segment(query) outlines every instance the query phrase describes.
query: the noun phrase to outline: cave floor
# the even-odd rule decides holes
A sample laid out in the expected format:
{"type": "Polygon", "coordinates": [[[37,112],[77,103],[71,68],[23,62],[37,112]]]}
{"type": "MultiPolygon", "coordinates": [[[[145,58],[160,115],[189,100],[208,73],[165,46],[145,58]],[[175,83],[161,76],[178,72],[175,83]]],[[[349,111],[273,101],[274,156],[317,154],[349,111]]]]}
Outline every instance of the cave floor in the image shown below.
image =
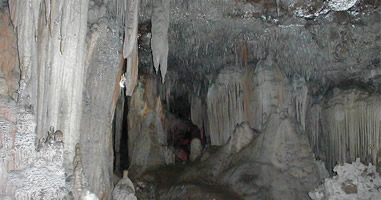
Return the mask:
{"type": "Polygon", "coordinates": [[[162,167],[154,170],[149,171],[140,178],[134,181],[137,185],[137,192],[136,192],[138,199],[204,199],[225,200],[238,199],[244,199],[240,196],[227,187],[222,185],[217,185],[212,183],[208,183],[204,180],[198,180],[194,179],[185,181],[181,179],[182,174],[187,168],[192,167],[193,163],[188,163],[184,164],[174,164],[176,165],[162,167]]]}

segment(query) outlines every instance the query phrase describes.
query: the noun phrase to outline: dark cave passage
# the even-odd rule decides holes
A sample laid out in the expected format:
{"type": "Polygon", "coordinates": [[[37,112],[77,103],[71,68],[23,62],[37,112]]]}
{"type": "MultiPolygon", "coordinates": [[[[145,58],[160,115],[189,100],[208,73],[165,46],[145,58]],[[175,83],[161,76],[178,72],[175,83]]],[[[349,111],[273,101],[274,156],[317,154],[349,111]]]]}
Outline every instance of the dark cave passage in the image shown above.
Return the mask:
{"type": "Polygon", "coordinates": [[[113,135],[113,140],[114,160],[113,167],[114,173],[121,177],[122,171],[128,169],[129,165],[128,158],[128,126],[127,122],[128,110],[128,103],[126,103],[128,98],[122,94],[118,99],[116,106],[116,109],[114,115],[112,127],[113,135]]]}
{"type": "Polygon", "coordinates": [[[183,163],[189,161],[189,157],[191,152],[191,141],[196,138],[200,139],[203,145],[205,145],[205,136],[204,138],[201,131],[191,120],[191,106],[189,101],[189,97],[187,93],[180,95],[174,95],[174,98],[170,98],[169,103],[169,112],[165,115],[167,115],[167,119],[168,129],[166,130],[167,140],[168,145],[174,146],[176,157],[176,163],[183,163]]]}
{"type": "MultiPolygon", "coordinates": [[[[195,125],[194,125],[190,119],[191,111],[190,105],[187,94],[183,95],[172,94],[176,97],[170,98],[168,103],[164,104],[164,117],[163,121],[165,134],[167,139],[167,146],[173,147],[175,156],[175,163],[183,164],[189,162],[189,158],[191,151],[191,141],[196,138],[201,141],[202,146],[205,146],[207,140],[205,136],[199,128],[195,125]]],[[[128,137],[128,123],[129,105],[130,97],[125,97],[123,92],[118,99],[113,120],[113,126],[112,130],[113,132],[114,168],[114,173],[121,177],[123,170],[127,170],[129,166],[128,137]]]]}

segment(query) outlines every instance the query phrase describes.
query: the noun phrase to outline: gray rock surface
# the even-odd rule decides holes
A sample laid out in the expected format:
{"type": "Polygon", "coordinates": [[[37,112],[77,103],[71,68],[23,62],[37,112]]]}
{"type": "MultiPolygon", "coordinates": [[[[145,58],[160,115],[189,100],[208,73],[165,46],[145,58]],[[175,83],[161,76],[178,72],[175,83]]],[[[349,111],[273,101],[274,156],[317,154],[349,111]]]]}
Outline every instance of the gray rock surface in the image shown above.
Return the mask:
{"type": "Polygon", "coordinates": [[[358,158],[356,161],[351,163],[352,164],[346,163],[343,165],[338,165],[334,167],[334,171],[338,174],[334,176],[325,179],[319,187],[308,193],[312,200],[335,199],[346,199],[351,200],[364,199],[375,200],[380,198],[381,194],[381,177],[376,171],[375,166],[369,165],[367,166],[362,164],[358,158]]]}
{"type": "Polygon", "coordinates": [[[334,88],[310,110],[309,129],[307,132],[315,154],[326,163],[327,169],[332,170],[336,163],[355,162],[356,158],[360,158],[363,163],[372,163],[375,165],[380,161],[377,155],[381,147],[379,142],[380,136],[379,120],[381,111],[380,98],[379,94],[375,94],[366,90],[356,87],[345,89],[334,88]]]}
{"type": "Polygon", "coordinates": [[[128,172],[126,171],[124,171],[123,177],[115,186],[113,192],[113,199],[116,200],[137,200],[136,196],[135,195],[135,187],[132,182],[128,177],[128,172]]]}
{"type": "Polygon", "coordinates": [[[111,123],[114,116],[114,111],[119,92],[118,84],[117,80],[120,69],[121,49],[118,31],[119,29],[116,24],[106,20],[100,20],[90,28],[90,33],[88,37],[88,52],[85,82],[83,94],[80,133],[80,139],[81,149],[83,156],[83,168],[88,177],[89,181],[90,191],[94,191],[98,197],[111,198],[113,185],[113,171],[112,131],[111,123]],[[106,91],[100,88],[108,88],[106,91]]]}
{"type": "Polygon", "coordinates": [[[221,147],[206,160],[190,168],[185,169],[182,180],[186,181],[197,180],[202,180],[208,183],[221,184],[227,186],[237,193],[241,195],[246,199],[270,198],[275,199],[308,199],[307,192],[316,187],[320,179],[323,178],[319,173],[318,165],[313,158],[306,136],[299,132],[293,120],[287,118],[283,119],[279,114],[273,114],[262,133],[238,153],[231,152],[229,145],[221,147]],[[286,184],[291,182],[294,184],[286,184]]]}
{"type": "Polygon", "coordinates": [[[194,161],[201,156],[203,148],[203,147],[199,138],[195,138],[191,140],[190,148],[190,152],[189,159],[190,161],[194,161]]]}
{"type": "Polygon", "coordinates": [[[87,29],[87,19],[88,1],[51,1],[38,1],[9,1],[9,8],[13,26],[17,29],[18,47],[21,74],[19,100],[26,105],[32,105],[33,111],[37,117],[37,137],[44,137],[51,125],[68,134],[64,137],[65,149],[65,165],[70,166],[71,161],[74,156],[74,145],[79,141],[80,129],[80,122],[82,103],[82,92],[84,80],[85,66],[85,41],[87,29]]]}
{"type": "Polygon", "coordinates": [[[130,164],[129,171],[132,176],[139,176],[144,173],[147,169],[151,169],[157,167],[174,163],[174,155],[173,148],[170,148],[167,144],[167,136],[163,128],[163,112],[160,101],[160,98],[157,98],[158,102],[153,103],[151,98],[148,102],[147,97],[152,97],[156,99],[155,95],[147,83],[139,82],[131,98],[129,105],[130,110],[129,111],[128,120],[130,125],[128,130],[129,144],[129,158],[130,164]]]}

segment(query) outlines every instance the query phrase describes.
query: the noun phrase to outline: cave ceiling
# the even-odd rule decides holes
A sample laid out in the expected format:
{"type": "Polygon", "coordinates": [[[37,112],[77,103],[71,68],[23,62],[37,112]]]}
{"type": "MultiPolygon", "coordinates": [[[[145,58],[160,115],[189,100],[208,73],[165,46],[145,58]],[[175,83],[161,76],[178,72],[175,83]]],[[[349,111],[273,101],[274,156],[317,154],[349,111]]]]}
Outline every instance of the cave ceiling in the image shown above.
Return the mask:
{"type": "MultiPolygon", "coordinates": [[[[335,86],[349,80],[377,85],[380,73],[381,43],[381,21],[380,2],[375,0],[356,1],[352,0],[320,1],[282,0],[275,1],[255,0],[226,0],[194,1],[183,0],[179,1],[171,1],[170,10],[168,71],[169,80],[174,79],[182,80],[191,90],[209,85],[215,78],[220,70],[225,67],[231,67],[240,68],[244,67],[255,68],[258,62],[265,59],[268,55],[272,56],[273,64],[278,66],[288,78],[296,77],[303,77],[315,88],[315,92],[319,92],[322,87],[326,88],[335,86]]],[[[153,72],[150,42],[151,34],[151,0],[142,0],[140,5],[139,40],[139,57],[140,73],[153,72]]]]}

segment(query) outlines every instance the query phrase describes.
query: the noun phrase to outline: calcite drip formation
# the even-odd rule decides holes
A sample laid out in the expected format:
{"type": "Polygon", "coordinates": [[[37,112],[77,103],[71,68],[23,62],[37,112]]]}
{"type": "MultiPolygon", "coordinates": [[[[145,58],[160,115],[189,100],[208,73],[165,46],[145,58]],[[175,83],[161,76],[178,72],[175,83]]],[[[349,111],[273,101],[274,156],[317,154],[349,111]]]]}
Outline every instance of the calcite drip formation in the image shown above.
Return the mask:
{"type": "MultiPolygon", "coordinates": [[[[230,62],[224,63],[224,68],[216,72],[204,89],[195,83],[193,92],[176,79],[176,72],[167,73],[169,49],[169,10],[171,5],[169,0],[150,1],[152,5],[151,18],[152,26],[150,38],[155,73],[161,72],[161,80],[157,82],[143,76],[138,81],[138,31],[139,19],[148,11],[138,6],[147,4],[147,0],[81,1],[34,0],[30,1],[8,1],[10,16],[1,10],[0,66],[0,198],[31,199],[61,199],[66,198],[88,199],[109,198],[122,199],[136,199],[134,186],[126,174],[113,190],[112,165],[112,138],[111,123],[120,90],[117,86],[124,60],[118,67],[119,59],[126,59],[126,71],[121,86],[125,87],[127,96],[131,96],[128,102],[128,122],[130,171],[135,177],[151,169],[173,164],[180,153],[188,161],[186,153],[178,151],[169,145],[169,132],[177,123],[168,113],[172,96],[181,92],[190,102],[190,120],[201,130],[200,137],[194,137],[190,142],[190,160],[193,168],[186,168],[178,179],[188,183],[195,180],[229,187],[235,192],[249,198],[304,199],[309,191],[312,199],[337,198],[337,194],[344,199],[377,198],[380,194],[380,183],[381,159],[380,94],[376,91],[369,91],[359,87],[345,88],[334,85],[318,95],[309,78],[318,76],[317,67],[330,61],[355,57],[363,64],[370,59],[366,55],[353,50],[362,43],[367,44],[360,52],[379,50],[377,25],[366,25],[356,28],[358,24],[349,25],[337,33],[314,24],[281,24],[265,16],[264,29],[265,33],[254,40],[233,45],[236,58],[235,65],[230,62]],[[299,40],[313,48],[288,45],[279,41],[284,39],[299,40]],[[327,169],[338,173],[313,191],[318,181],[327,176],[327,169]],[[371,42],[357,36],[356,30],[374,31],[366,36],[371,42]],[[110,15],[114,2],[117,10],[117,26],[110,15]],[[296,48],[295,55],[307,55],[306,60],[290,55],[288,50],[296,48]],[[254,54],[259,63],[250,62],[250,56],[254,54]],[[49,130],[50,126],[58,127],[61,131],[49,130]],[[255,46],[255,52],[249,52],[250,45],[255,46]],[[326,34],[333,38],[321,40],[326,34]],[[374,164],[367,167],[359,162],[374,164]],[[124,31],[114,27],[122,25],[124,31]],[[306,65],[314,67],[303,70],[306,65]],[[124,32],[124,38],[117,34],[124,32]],[[307,28],[319,30],[314,32],[307,28]],[[238,63],[245,67],[237,67],[238,63]],[[296,73],[301,68],[302,73],[296,73]]],[[[317,15],[331,11],[344,11],[359,3],[355,0],[330,0],[325,3],[329,11],[319,10],[317,15]]],[[[202,50],[202,39],[194,39],[197,48],[189,48],[190,60],[202,63],[201,54],[206,51],[206,56],[211,56],[212,41],[202,50]]],[[[376,79],[380,71],[376,68],[359,74],[365,80],[376,79]]],[[[176,197],[183,187],[178,185],[168,189],[168,196],[176,197]]],[[[191,11],[195,3],[215,3],[216,1],[182,2],[191,11]]],[[[380,17],[376,11],[363,16],[365,20],[380,17]]],[[[208,23],[216,19],[208,15],[197,15],[208,23]]],[[[185,185],[190,191],[198,188],[193,185],[185,185]]],[[[225,61],[225,54],[221,54],[218,62],[225,61]]],[[[372,59],[372,67],[377,66],[377,58],[372,59]]],[[[219,17],[218,9],[209,12],[219,17]]],[[[171,1],[174,7],[178,6],[178,2],[171,1]]],[[[230,21],[235,17],[228,14],[230,21]]],[[[193,41],[192,36],[185,41],[193,41]]]]}

